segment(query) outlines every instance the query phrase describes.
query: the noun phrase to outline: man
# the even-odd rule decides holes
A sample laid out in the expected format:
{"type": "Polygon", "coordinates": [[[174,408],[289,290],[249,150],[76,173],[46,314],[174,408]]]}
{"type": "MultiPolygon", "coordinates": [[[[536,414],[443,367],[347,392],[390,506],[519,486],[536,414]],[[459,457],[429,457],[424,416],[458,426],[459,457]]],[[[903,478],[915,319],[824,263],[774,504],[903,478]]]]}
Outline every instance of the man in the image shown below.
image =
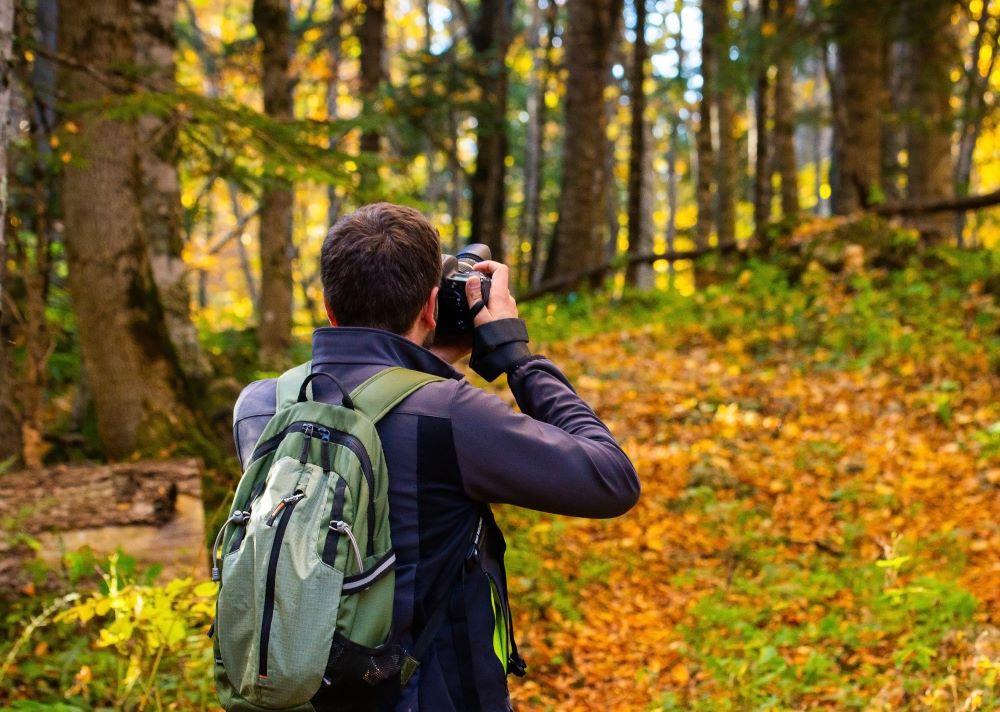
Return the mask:
{"type": "MultiPolygon", "coordinates": [[[[615,517],[629,510],[639,498],[639,483],[633,467],[609,431],[553,363],[528,351],[527,333],[508,288],[508,268],[494,261],[475,266],[493,278],[488,303],[476,314],[471,366],[490,379],[504,372],[522,413],[513,412],[502,400],[471,385],[449,363],[468,353],[468,345],[433,345],[441,269],[439,236],[419,211],[382,202],[364,207],[336,222],[326,238],[321,255],[325,305],[331,326],[313,333],[312,369],[332,374],[350,390],[380,370],[396,365],[443,377],[413,393],[377,424],[390,477],[389,498],[392,543],[397,555],[393,623],[396,639],[410,646],[447,595],[447,616],[418,672],[400,693],[397,710],[510,710],[506,674],[523,674],[524,668],[513,641],[503,564],[504,540],[489,511],[490,503],[506,503],[558,514],[591,517],[615,517]],[[457,592],[454,583],[463,566],[474,573],[457,592]],[[469,533],[481,517],[485,529],[471,548],[469,533]]],[[[264,427],[275,411],[275,379],[253,382],[241,394],[234,412],[234,436],[244,465],[264,427]]],[[[339,392],[324,378],[315,382],[315,399],[339,403],[339,392]]],[[[482,298],[479,279],[470,279],[466,292],[471,306],[482,298]]]]}

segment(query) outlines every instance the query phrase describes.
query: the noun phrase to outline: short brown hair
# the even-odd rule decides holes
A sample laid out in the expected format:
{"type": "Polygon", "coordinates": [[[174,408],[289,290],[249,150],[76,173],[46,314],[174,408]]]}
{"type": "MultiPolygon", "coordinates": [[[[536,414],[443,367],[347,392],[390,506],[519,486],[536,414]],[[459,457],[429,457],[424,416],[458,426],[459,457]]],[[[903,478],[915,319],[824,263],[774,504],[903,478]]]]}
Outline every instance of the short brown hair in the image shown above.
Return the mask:
{"type": "Polygon", "coordinates": [[[383,202],[367,205],[339,219],[329,231],[321,250],[321,272],[324,296],[339,325],[378,328],[401,334],[409,331],[432,290],[440,282],[441,270],[440,242],[438,232],[424,216],[415,209],[383,202]]]}

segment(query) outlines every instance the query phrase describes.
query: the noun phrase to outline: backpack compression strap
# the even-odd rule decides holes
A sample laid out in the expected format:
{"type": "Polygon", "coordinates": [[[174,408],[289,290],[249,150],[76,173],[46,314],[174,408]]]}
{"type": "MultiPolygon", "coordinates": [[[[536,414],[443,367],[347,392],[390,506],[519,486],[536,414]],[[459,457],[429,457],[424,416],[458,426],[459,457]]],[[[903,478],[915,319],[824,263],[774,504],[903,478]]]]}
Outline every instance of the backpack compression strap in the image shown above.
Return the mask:
{"type": "Polygon", "coordinates": [[[427,383],[444,380],[443,378],[426,373],[398,367],[390,367],[377,373],[356,388],[350,395],[356,409],[376,423],[403,400],[427,383]]]}

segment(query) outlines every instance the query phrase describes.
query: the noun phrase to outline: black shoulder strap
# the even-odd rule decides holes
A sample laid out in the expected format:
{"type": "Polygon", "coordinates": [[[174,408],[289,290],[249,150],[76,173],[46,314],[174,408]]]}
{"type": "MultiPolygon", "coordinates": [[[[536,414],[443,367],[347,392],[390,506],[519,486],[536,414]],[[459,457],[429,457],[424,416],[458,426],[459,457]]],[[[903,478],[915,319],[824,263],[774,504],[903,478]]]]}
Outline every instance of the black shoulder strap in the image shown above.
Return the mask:
{"type": "MultiPolygon", "coordinates": [[[[405,686],[419,667],[445,620],[453,596],[457,586],[463,581],[465,574],[467,558],[463,560],[462,569],[454,583],[447,590],[426,622],[409,653],[404,659],[401,672],[401,685],[405,686]]],[[[484,527],[484,521],[481,515],[477,520],[470,542],[470,551],[478,546],[484,527]]]]}

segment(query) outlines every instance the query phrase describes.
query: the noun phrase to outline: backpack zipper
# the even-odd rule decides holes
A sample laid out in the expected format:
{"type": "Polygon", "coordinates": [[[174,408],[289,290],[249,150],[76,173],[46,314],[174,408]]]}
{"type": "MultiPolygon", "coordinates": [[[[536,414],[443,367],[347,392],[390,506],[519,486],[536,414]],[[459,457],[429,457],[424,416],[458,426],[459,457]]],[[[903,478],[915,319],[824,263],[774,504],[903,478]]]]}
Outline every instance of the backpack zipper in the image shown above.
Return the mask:
{"type": "MultiPolygon", "coordinates": [[[[315,432],[319,432],[321,440],[346,447],[353,452],[360,462],[362,471],[368,485],[369,495],[368,515],[369,521],[374,522],[374,479],[372,462],[364,446],[358,438],[348,433],[336,430],[332,430],[321,424],[309,421],[295,421],[278,433],[257,445],[250,458],[250,463],[275,451],[288,434],[296,431],[302,432],[306,439],[303,449],[307,453],[309,438],[316,437],[315,432]]],[[[369,526],[366,551],[370,554],[373,548],[374,528],[369,526]]]]}
{"type": "Polygon", "coordinates": [[[297,491],[282,499],[269,516],[268,524],[272,526],[275,517],[279,518],[278,525],[272,545],[268,562],[260,640],[258,674],[259,678],[267,678],[268,648],[274,609],[277,568],[282,542],[292,513],[295,507],[305,496],[301,491],[297,491]]]}
{"type": "Polygon", "coordinates": [[[276,506],[272,510],[266,520],[267,526],[273,526],[275,520],[280,514],[283,509],[296,503],[305,497],[305,494],[301,492],[297,492],[292,495],[287,496],[280,500],[276,506]]]}

